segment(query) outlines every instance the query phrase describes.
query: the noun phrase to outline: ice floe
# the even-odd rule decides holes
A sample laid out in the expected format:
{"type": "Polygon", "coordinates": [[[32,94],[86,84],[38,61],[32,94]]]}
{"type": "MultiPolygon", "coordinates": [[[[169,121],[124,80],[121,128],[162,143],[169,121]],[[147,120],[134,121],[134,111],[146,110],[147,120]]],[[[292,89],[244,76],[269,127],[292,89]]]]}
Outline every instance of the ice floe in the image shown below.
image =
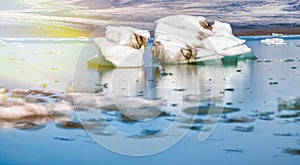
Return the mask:
{"type": "Polygon", "coordinates": [[[248,54],[251,52],[251,49],[246,46],[245,43],[246,41],[236,37],[232,34],[232,30],[230,24],[217,21],[214,22],[214,24],[210,24],[205,18],[200,16],[175,15],[173,16],[168,16],[160,19],[156,21],[155,32],[155,37],[153,49],[153,55],[165,63],[188,63],[212,60],[216,60],[221,59],[228,56],[236,56],[248,54]]]}

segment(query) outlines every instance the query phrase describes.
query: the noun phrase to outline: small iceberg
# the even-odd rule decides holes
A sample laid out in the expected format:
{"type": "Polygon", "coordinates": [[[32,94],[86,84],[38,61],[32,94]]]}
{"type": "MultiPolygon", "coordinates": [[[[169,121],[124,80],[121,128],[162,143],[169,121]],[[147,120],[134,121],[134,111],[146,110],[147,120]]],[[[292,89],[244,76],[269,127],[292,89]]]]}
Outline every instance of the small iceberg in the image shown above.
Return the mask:
{"type": "Polygon", "coordinates": [[[286,43],[284,39],[280,38],[266,38],[268,39],[264,39],[260,41],[261,43],[267,45],[267,46],[274,45],[285,45],[286,43]]]}
{"type": "Polygon", "coordinates": [[[251,49],[245,45],[246,41],[233,36],[230,24],[217,21],[214,22],[214,24],[210,24],[204,17],[198,16],[175,15],[173,16],[167,16],[156,21],[155,32],[155,37],[153,49],[153,55],[165,63],[171,63],[175,64],[199,62],[222,59],[228,57],[230,58],[244,55],[245,58],[254,58],[251,53],[251,49]],[[250,54],[252,56],[246,56],[250,54]]]}
{"type": "Polygon", "coordinates": [[[99,37],[94,39],[94,44],[98,47],[99,51],[99,56],[97,55],[91,59],[90,59],[88,63],[96,63],[96,65],[107,67],[142,67],[144,63],[143,58],[148,41],[150,37],[150,32],[146,30],[142,30],[130,27],[124,26],[117,27],[113,26],[106,27],[105,37],[99,37]]]}

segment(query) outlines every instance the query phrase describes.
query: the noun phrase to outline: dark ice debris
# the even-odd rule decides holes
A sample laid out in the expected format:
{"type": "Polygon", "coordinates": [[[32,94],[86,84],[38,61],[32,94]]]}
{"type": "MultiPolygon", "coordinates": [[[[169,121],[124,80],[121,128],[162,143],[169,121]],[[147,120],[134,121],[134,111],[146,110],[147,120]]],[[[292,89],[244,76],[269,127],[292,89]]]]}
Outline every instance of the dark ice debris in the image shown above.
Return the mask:
{"type": "Polygon", "coordinates": [[[159,74],[162,76],[162,77],[170,75],[170,76],[174,75],[171,73],[163,72],[159,74]]]}
{"type": "Polygon", "coordinates": [[[291,67],[291,69],[296,69],[298,67],[291,67]]]}
{"type": "Polygon", "coordinates": [[[33,96],[35,97],[31,96],[26,96],[25,98],[26,102],[35,103],[44,103],[48,102],[48,99],[47,98],[39,97],[33,96]]]}
{"type": "Polygon", "coordinates": [[[187,89],[180,88],[178,89],[173,89],[173,91],[177,91],[181,92],[186,90],[187,89]]]}
{"type": "Polygon", "coordinates": [[[257,63],[263,62],[268,63],[272,62],[272,60],[268,59],[263,59],[259,60],[256,60],[257,63]]]}
{"type": "Polygon", "coordinates": [[[254,126],[243,127],[245,126],[236,126],[231,130],[242,132],[252,132],[256,129],[255,128],[254,126]]]}
{"type": "Polygon", "coordinates": [[[243,70],[236,70],[236,72],[241,72],[243,70]]]}
{"type": "Polygon", "coordinates": [[[193,125],[188,129],[197,131],[202,129],[202,126],[200,125],[193,125]]]}
{"type": "Polygon", "coordinates": [[[41,129],[45,127],[45,125],[39,125],[32,122],[25,121],[21,121],[16,123],[15,124],[14,128],[21,130],[26,130],[33,131],[41,129]]]}
{"type": "Polygon", "coordinates": [[[295,156],[299,156],[300,154],[300,149],[286,148],[281,151],[285,154],[289,154],[295,156]]]}
{"type": "Polygon", "coordinates": [[[180,117],[176,119],[177,122],[191,124],[192,123],[203,124],[206,120],[199,118],[190,118],[184,117],[180,117]]]}
{"type": "Polygon", "coordinates": [[[202,125],[193,125],[191,126],[187,125],[183,125],[178,127],[184,129],[189,129],[195,131],[200,131],[202,129],[202,125]]]}
{"type": "Polygon", "coordinates": [[[299,135],[299,133],[293,133],[295,134],[291,133],[274,133],[275,136],[279,136],[290,137],[298,137],[299,135]]]}
{"type": "Polygon", "coordinates": [[[73,141],[76,139],[74,138],[60,137],[54,137],[54,140],[65,141],[73,141]]]}
{"type": "Polygon", "coordinates": [[[82,142],[93,144],[98,144],[94,141],[86,140],[82,142]]]}
{"type": "Polygon", "coordinates": [[[283,62],[294,62],[296,60],[292,59],[283,59],[283,62]]]}
{"type": "Polygon", "coordinates": [[[66,121],[58,123],[54,124],[57,126],[55,127],[66,129],[83,129],[83,127],[81,123],[72,121],[66,121]]]}
{"type": "Polygon", "coordinates": [[[152,138],[161,138],[167,136],[168,136],[168,134],[162,133],[158,133],[156,134],[152,134],[148,135],[144,134],[128,135],[127,137],[131,138],[144,139],[149,138],[147,139],[152,138]]]}
{"type": "Polygon", "coordinates": [[[222,107],[211,105],[213,106],[199,106],[189,107],[182,110],[184,112],[191,115],[199,115],[216,114],[223,114],[236,112],[241,110],[238,108],[226,107],[222,107]]]}
{"type": "Polygon", "coordinates": [[[271,116],[275,114],[276,113],[272,111],[268,111],[266,112],[258,112],[257,114],[257,118],[261,120],[264,120],[269,121],[274,120],[274,117],[271,116]]]}
{"type": "Polygon", "coordinates": [[[121,117],[121,121],[125,123],[133,123],[138,122],[155,118],[165,116],[163,117],[170,116],[170,114],[166,112],[158,110],[148,110],[147,108],[147,111],[136,111],[136,113],[134,113],[134,110],[132,114],[126,113],[125,113],[126,115],[125,116],[122,112],[121,117]]]}
{"type": "Polygon", "coordinates": [[[227,153],[235,153],[239,154],[243,153],[243,150],[241,149],[223,149],[223,151],[225,151],[227,153]]]}
{"type": "Polygon", "coordinates": [[[258,119],[268,121],[274,120],[274,117],[268,116],[258,116],[258,119]]]}
{"type": "Polygon", "coordinates": [[[272,62],[272,60],[264,60],[264,62],[268,63],[272,62]]]}
{"type": "Polygon", "coordinates": [[[165,72],[163,72],[159,74],[162,76],[167,76],[169,74],[165,72]]]}
{"type": "Polygon", "coordinates": [[[269,85],[278,85],[280,83],[276,82],[269,82],[269,85]]]}
{"type": "Polygon", "coordinates": [[[141,134],[146,135],[154,135],[160,133],[161,133],[162,130],[161,129],[157,129],[151,128],[153,129],[149,128],[144,128],[141,132],[141,134]]]}
{"type": "Polygon", "coordinates": [[[226,123],[246,123],[253,122],[255,119],[251,117],[246,116],[238,117],[232,117],[222,116],[221,122],[226,123]]]}
{"type": "Polygon", "coordinates": [[[178,104],[176,103],[171,104],[172,107],[178,106],[178,104]]]}
{"type": "Polygon", "coordinates": [[[225,91],[228,91],[233,92],[234,90],[234,88],[226,88],[225,91]]]}
{"type": "Polygon", "coordinates": [[[296,112],[298,113],[283,114],[276,115],[276,117],[281,118],[295,118],[300,117],[300,112],[296,112]]]}
{"type": "Polygon", "coordinates": [[[108,83],[104,83],[103,86],[104,88],[108,88],[109,84],[108,83]]]}

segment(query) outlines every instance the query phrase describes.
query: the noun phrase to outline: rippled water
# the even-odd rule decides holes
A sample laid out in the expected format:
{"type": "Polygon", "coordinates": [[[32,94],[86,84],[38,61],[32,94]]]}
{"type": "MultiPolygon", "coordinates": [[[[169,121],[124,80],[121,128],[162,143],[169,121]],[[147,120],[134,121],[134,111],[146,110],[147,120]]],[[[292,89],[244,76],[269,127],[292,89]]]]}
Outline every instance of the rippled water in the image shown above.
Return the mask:
{"type": "MultiPolygon", "coordinates": [[[[215,164],[221,162],[233,164],[296,164],[299,160],[299,111],[283,110],[278,110],[277,97],[287,100],[292,96],[299,96],[299,84],[300,78],[299,65],[300,59],[299,38],[287,36],[286,45],[268,46],[260,43],[261,37],[246,37],[248,46],[252,48],[257,60],[232,62],[221,67],[217,63],[206,65],[166,65],[161,72],[151,65],[147,65],[144,69],[139,68],[123,69],[99,69],[89,68],[85,61],[97,53],[96,47],[86,39],[2,39],[0,51],[0,67],[1,85],[11,90],[15,88],[45,90],[64,95],[68,84],[73,80],[94,84],[98,83],[102,84],[106,93],[114,92],[118,109],[129,116],[123,115],[112,106],[96,108],[75,101],[78,110],[70,116],[31,118],[19,120],[0,120],[0,162],[6,164],[35,164],[40,163],[47,164],[60,163],[100,163],[113,164],[117,163],[150,164],[165,162],[176,163],[188,163],[192,164],[205,163],[215,164]],[[156,104],[164,113],[157,109],[152,109],[154,113],[136,113],[130,109],[137,110],[129,103],[139,103],[133,100],[122,101],[124,96],[154,99],[152,105],[156,104]],[[137,150],[141,153],[150,148],[156,151],[155,146],[162,147],[165,151],[152,156],[138,157],[123,156],[108,150],[120,153],[132,152],[136,154],[137,150]],[[212,131],[204,142],[199,142],[199,134],[212,131]],[[217,107],[228,107],[221,114],[217,107]],[[209,126],[217,124],[215,129],[211,127],[205,127],[205,120],[209,126]],[[169,148],[164,146],[175,142],[173,147],[169,148]],[[208,108],[212,108],[211,114],[207,116],[208,108]],[[176,143],[176,139],[182,137],[186,133],[185,137],[176,143]],[[151,140],[150,146],[143,143],[151,140]],[[141,150],[137,145],[143,146],[141,150]],[[87,132],[83,131],[83,126],[87,132]]],[[[85,96],[84,102],[96,102],[100,105],[96,98],[85,96]]],[[[100,100],[104,102],[104,98],[99,94],[100,100]]],[[[139,108],[139,104],[133,104],[139,108]]]]}

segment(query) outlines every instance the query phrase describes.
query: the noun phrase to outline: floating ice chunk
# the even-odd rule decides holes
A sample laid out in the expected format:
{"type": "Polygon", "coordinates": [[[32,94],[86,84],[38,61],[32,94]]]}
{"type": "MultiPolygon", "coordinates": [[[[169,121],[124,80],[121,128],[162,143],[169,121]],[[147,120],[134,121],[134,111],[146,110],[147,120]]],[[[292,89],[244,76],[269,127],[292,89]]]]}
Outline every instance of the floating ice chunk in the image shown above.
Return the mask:
{"type": "Polygon", "coordinates": [[[223,59],[226,56],[237,56],[247,54],[251,52],[251,49],[244,45],[246,41],[233,36],[232,31],[230,24],[217,21],[212,25],[203,17],[199,16],[176,15],[162,18],[156,21],[155,34],[155,39],[153,49],[153,55],[165,63],[189,63],[203,61],[223,59]]]}
{"type": "Polygon", "coordinates": [[[55,94],[51,92],[47,92],[42,90],[38,90],[16,89],[10,90],[12,91],[5,90],[6,93],[0,95],[0,119],[18,119],[30,117],[46,117],[61,116],[69,114],[73,110],[73,106],[69,102],[65,101],[64,97],[55,94]]]}
{"type": "Polygon", "coordinates": [[[137,29],[130,27],[121,26],[121,27],[108,26],[106,29],[105,37],[95,38],[94,42],[99,49],[99,57],[95,57],[91,59],[88,61],[95,61],[95,58],[97,58],[98,65],[102,66],[125,67],[139,67],[143,66],[143,57],[150,35],[149,31],[137,29]]]}
{"type": "Polygon", "coordinates": [[[264,39],[260,41],[261,43],[267,45],[267,46],[272,45],[284,45],[287,43],[283,40],[285,39],[279,38],[266,38],[268,39],[264,39]]]}
{"type": "Polygon", "coordinates": [[[59,115],[63,115],[67,114],[72,111],[72,106],[68,103],[64,101],[60,102],[62,103],[39,104],[30,103],[16,104],[8,104],[0,107],[0,119],[17,119],[35,116],[48,116],[59,115]]]}

